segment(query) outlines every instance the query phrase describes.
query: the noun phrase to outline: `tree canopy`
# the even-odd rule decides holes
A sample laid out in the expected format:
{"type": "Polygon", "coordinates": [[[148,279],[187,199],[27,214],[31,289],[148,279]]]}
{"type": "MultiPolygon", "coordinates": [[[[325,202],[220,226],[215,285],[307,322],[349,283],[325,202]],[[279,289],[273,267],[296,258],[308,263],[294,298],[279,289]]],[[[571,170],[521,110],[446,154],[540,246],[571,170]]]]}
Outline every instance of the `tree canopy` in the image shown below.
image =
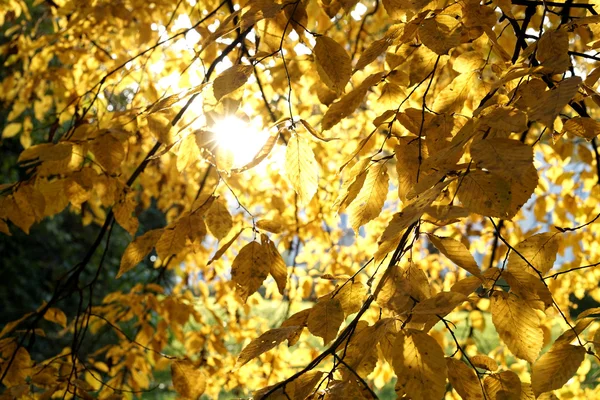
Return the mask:
{"type": "Polygon", "coordinates": [[[479,0],[92,0],[3,0],[0,4],[0,124],[2,156],[0,190],[0,261],[6,293],[3,304],[28,299],[0,330],[0,379],[3,399],[122,399],[174,396],[191,399],[233,396],[261,399],[368,399],[388,396],[411,399],[508,399],[597,398],[600,367],[600,267],[600,160],[597,137],[600,133],[600,54],[600,5],[595,1],[479,0]]]}

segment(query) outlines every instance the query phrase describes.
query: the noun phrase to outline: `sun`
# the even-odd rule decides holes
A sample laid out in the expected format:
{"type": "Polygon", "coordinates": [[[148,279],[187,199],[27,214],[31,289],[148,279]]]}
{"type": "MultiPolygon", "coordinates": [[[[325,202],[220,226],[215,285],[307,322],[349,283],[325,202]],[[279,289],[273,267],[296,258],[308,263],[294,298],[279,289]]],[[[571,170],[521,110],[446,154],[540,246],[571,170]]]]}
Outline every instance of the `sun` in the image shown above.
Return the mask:
{"type": "Polygon", "coordinates": [[[215,136],[215,139],[219,147],[231,152],[233,159],[233,167],[238,168],[242,167],[251,162],[259,152],[269,137],[269,133],[261,127],[261,121],[256,120],[252,121],[246,121],[235,116],[228,116],[215,122],[211,129],[215,136]]]}

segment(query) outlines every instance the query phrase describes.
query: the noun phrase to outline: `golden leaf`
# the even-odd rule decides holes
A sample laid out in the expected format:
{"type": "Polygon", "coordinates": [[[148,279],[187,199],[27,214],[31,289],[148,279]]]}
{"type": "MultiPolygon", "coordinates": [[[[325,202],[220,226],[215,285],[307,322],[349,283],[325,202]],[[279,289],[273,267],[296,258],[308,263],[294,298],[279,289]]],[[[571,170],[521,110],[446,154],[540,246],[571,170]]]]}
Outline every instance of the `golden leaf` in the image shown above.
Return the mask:
{"type": "Polygon", "coordinates": [[[295,334],[301,327],[297,326],[287,326],[269,330],[264,333],[257,338],[252,340],[241,352],[236,363],[236,367],[241,367],[253,359],[277,346],[289,337],[295,334]]]}
{"type": "Polygon", "coordinates": [[[179,146],[177,154],[177,169],[181,172],[194,163],[200,161],[200,150],[197,144],[196,135],[190,134],[183,138],[179,146]]]}
{"type": "Polygon", "coordinates": [[[48,321],[53,322],[58,324],[64,328],[66,328],[67,322],[67,318],[64,312],[56,307],[52,307],[48,309],[44,315],[44,319],[48,321]]]}
{"type": "Polygon", "coordinates": [[[576,94],[582,81],[577,75],[564,80],[556,87],[551,90],[538,94],[536,100],[528,111],[529,119],[534,121],[538,121],[546,125],[547,127],[552,128],[555,119],[562,110],[576,94]]]}
{"type": "Polygon", "coordinates": [[[263,230],[277,234],[281,232],[283,228],[282,224],[279,221],[271,219],[262,219],[257,221],[256,222],[256,227],[259,229],[263,230]]]}
{"type": "Polygon", "coordinates": [[[368,170],[364,183],[359,193],[349,206],[347,212],[350,218],[350,223],[356,233],[360,227],[378,216],[381,212],[387,195],[389,177],[387,171],[387,167],[385,161],[371,166],[368,170]]]}
{"type": "Polygon", "coordinates": [[[383,75],[382,73],[377,73],[370,76],[363,81],[360,86],[345,95],[339,100],[331,105],[323,117],[321,124],[323,130],[329,130],[343,119],[352,114],[362,103],[365,96],[370,88],[380,82],[383,75]]]}
{"type": "Polygon", "coordinates": [[[487,397],[491,400],[520,400],[521,390],[521,383],[517,374],[511,371],[503,371],[503,372],[492,374],[488,376],[484,379],[484,386],[487,397]]]}
{"type": "MultiPolygon", "coordinates": [[[[313,371],[307,372],[285,385],[285,388],[279,388],[268,396],[269,400],[304,400],[310,397],[315,387],[322,379],[323,371],[313,371]]],[[[265,396],[274,386],[270,386],[253,392],[253,398],[257,400],[267,400],[265,396]]]]}
{"type": "Polygon", "coordinates": [[[266,250],[268,254],[269,258],[269,272],[277,284],[279,292],[283,295],[287,282],[287,267],[285,262],[279,252],[274,242],[269,239],[266,235],[262,234],[261,239],[263,246],[266,246],[266,250]]]}
{"type": "Polygon", "coordinates": [[[219,240],[224,239],[230,231],[233,225],[232,217],[223,201],[219,199],[213,202],[212,206],[207,211],[205,217],[205,221],[209,231],[219,240]]]}
{"type": "Polygon", "coordinates": [[[460,45],[462,23],[458,20],[449,15],[440,14],[430,18],[425,19],[419,26],[418,30],[420,39],[424,45],[436,53],[440,55],[448,54],[449,50],[460,45]]]}
{"type": "Polygon", "coordinates": [[[410,203],[400,212],[395,214],[385,229],[379,240],[380,243],[390,241],[400,236],[405,229],[415,222],[419,220],[422,215],[432,202],[436,200],[443,188],[447,186],[448,182],[441,182],[426,191],[420,195],[410,203]]]}
{"type": "Polygon", "coordinates": [[[406,329],[399,332],[394,344],[393,357],[393,367],[398,377],[397,386],[401,387],[408,397],[414,400],[440,399],[444,397],[447,375],[447,369],[443,351],[435,339],[423,332],[411,329],[406,329]]]}
{"type": "Polygon", "coordinates": [[[104,132],[98,136],[95,140],[92,141],[90,148],[93,153],[97,162],[105,169],[109,172],[113,172],[118,169],[125,158],[125,150],[122,144],[112,133],[104,132]]]}
{"type": "Polygon", "coordinates": [[[453,262],[473,275],[481,278],[481,273],[476,261],[466,246],[461,242],[449,237],[441,237],[429,234],[428,236],[434,246],[443,254],[453,262]]]}
{"type": "Polygon", "coordinates": [[[308,141],[304,138],[294,134],[288,143],[285,158],[285,169],[286,175],[292,186],[298,195],[299,202],[302,206],[308,204],[315,194],[318,187],[318,175],[319,171],[317,162],[315,159],[313,151],[308,141]]]}
{"type": "Polygon", "coordinates": [[[446,358],[446,362],[448,373],[449,382],[459,395],[464,399],[483,400],[484,396],[480,382],[475,370],[463,362],[452,358],[446,358]]]}
{"type": "Polygon", "coordinates": [[[544,33],[537,44],[537,48],[536,57],[543,67],[547,69],[549,74],[557,74],[565,72],[571,65],[569,53],[569,37],[567,31],[562,29],[556,30],[549,30],[544,33]]]}
{"type": "Polygon", "coordinates": [[[472,363],[478,368],[493,372],[498,370],[498,364],[495,360],[488,356],[484,355],[475,355],[470,358],[472,363]]]}
{"type": "Polygon", "coordinates": [[[494,174],[480,170],[471,170],[459,181],[460,185],[458,189],[457,196],[464,206],[472,212],[486,216],[510,219],[515,215],[518,210],[511,209],[511,202],[512,200],[510,184],[494,174]]]}
{"type": "Polygon", "coordinates": [[[259,289],[270,272],[270,267],[269,262],[270,256],[265,247],[256,241],[252,241],[242,248],[232,263],[231,271],[232,281],[235,283],[238,293],[245,303],[246,299],[259,289]]]}
{"type": "Polygon", "coordinates": [[[527,302],[522,300],[513,294],[498,293],[493,295],[491,300],[492,320],[501,339],[515,356],[533,363],[537,358],[542,348],[544,335],[540,325],[540,318],[536,312],[527,302]]]}
{"type": "Polygon", "coordinates": [[[206,379],[206,375],[189,360],[177,360],[172,362],[171,367],[171,373],[173,386],[179,395],[187,399],[197,400],[204,392],[207,384],[206,379]]]}
{"type": "Polygon", "coordinates": [[[215,98],[219,100],[226,95],[243,86],[250,76],[254,68],[250,65],[236,64],[223,72],[213,81],[213,90],[215,98]]]}
{"type": "Polygon", "coordinates": [[[322,338],[325,345],[336,338],[340,326],[344,320],[344,313],[340,301],[336,298],[330,298],[316,303],[312,308],[308,316],[307,325],[308,328],[311,333],[322,338]]]}
{"type": "Polygon", "coordinates": [[[326,36],[319,36],[316,40],[316,44],[314,48],[314,52],[317,71],[322,80],[328,87],[339,95],[342,93],[352,74],[351,60],[344,48],[334,40],[326,36]]]}
{"type": "Polygon", "coordinates": [[[519,254],[512,252],[509,256],[507,266],[510,273],[516,269],[526,271],[539,278],[538,272],[544,275],[553,267],[558,252],[560,235],[556,233],[547,232],[531,236],[518,244],[514,248],[519,254]]]}
{"type": "Polygon", "coordinates": [[[431,296],[431,290],[428,279],[423,270],[412,264],[406,268],[402,268],[398,266],[391,266],[392,270],[377,296],[376,301],[379,306],[392,310],[399,314],[405,314],[418,302],[423,301],[431,296]]]}
{"type": "Polygon", "coordinates": [[[356,281],[356,282],[349,281],[343,285],[340,289],[336,289],[332,293],[339,301],[345,316],[358,312],[362,306],[367,292],[367,287],[361,282],[356,281]]]}
{"type": "Polygon", "coordinates": [[[14,123],[10,123],[5,126],[2,132],[2,139],[6,139],[11,138],[15,136],[21,131],[22,125],[23,124],[12,122],[14,123]]]}
{"type": "Polygon", "coordinates": [[[586,139],[586,140],[591,141],[600,134],[600,122],[597,121],[591,118],[583,117],[575,117],[569,119],[564,123],[563,127],[563,131],[567,132],[586,139]]]}
{"type": "Polygon", "coordinates": [[[426,6],[432,1],[430,0],[383,0],[382,2],[386,11],[391,18],[395,20],[399,20],[403,19],[406,15],[407,11],[410,11],[415,14],[422,10],[426,6]]]}
{"type": "Polygon", "coordinates": [[[221,258],[223,255],[235,241],[243,231],[243,229],[242,229],[232,236],[227,242],[220,246],[216,253],[213,256],[208,262],[207,265],[211,264],[215,261],[221,258]]]}
{"type": "Polygon", "coordinates": [[[135,214],[137,203],[135,199],[135,192],[129,191],[128,193],[124,193],[119,200],[113,207],[113,211],[115,219],[127,232],[133,236],[135,236],[139,226],[139,222],[135,214]]]}
{"type": "Polygon", "coordinates": [[[156,229],[147,232],[133,240],[127,247],[121,259],[120,268],[116,278],[118,278],[141,262],[150,252],[163,233],[163,229],[156,229]]]}
{"type": "Polygon", "coordinates": [[[467,300],[467,296],[463,294],[454,292],[440,292],[431,297],[420,302],[411,310],[411,314],[422,315],[433,315],[441,317],[445,316],[458,306],[467,300]]]}
{"type": "Polygon", "coordinates": [[[532,389],[537,397],[542,393],[561,388],[576,372],[585,357],[586,349],[581,346],[566,344],[554,345],[532,365],[532,389]]]}

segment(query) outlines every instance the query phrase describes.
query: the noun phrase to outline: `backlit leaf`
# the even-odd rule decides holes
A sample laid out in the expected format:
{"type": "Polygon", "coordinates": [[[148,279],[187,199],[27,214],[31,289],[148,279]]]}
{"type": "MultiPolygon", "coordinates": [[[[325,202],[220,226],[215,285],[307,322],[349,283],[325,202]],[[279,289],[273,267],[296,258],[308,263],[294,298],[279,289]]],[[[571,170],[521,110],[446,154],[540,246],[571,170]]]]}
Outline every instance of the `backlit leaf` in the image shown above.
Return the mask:
{"type": "Polygon", "coordinates": [[[378,216],[382,209],[387,195],[389,177],[387,171],[387,167],[385,163],[377,163],[369,168],[363,185],[360,191],[347,209],[353,229],[357,232],[360,227],[378,216]]]}
{"type": "Polygon", "coordinates": [[[206,386],[206,375],[189,360],[177,360],[172,362],[171,367],[171,374],[174,387],[178,394],[187,399],[196,399],[204,393],[206,386]]]}
{"type": "Polygon", "coordinates": [[[253,240],[242,248],[232,263],[231,272],[232,280],[235,284],[238,292],[241,298],[246,301],[248,297],[259,289],[270,272],[270,255],[265,246],[253,240]]]}
{"type": "Polygon", "coordinates": [[[448,374],[443,352],[436,340],[422,331],[406,329],[399,332],[396,339],[393,352],[393,367],[398,377],[397,386],[401,387],[407,395],[414,400],[441,399],[445,392],[446,380],[448,374]]]}
{"type": "Polygon", "coordinates": [[[150,252],[163,233],[163,229],[156,229],[147,232],[133,240],[127,247],[122,257],[119,271],[116,277],[118,278],[141,262],[150,252]]]}
{"type": "Polygon", "coordinates": [[[492,296],[491,311],[492,309],[492,320],[500,337],[514,355],[533,363],[537,358],[541,350],[543,343],[543,332],[540,326],[540,319],[535,310],[528,305],[528,303],[511,294],[498,293],[492,296]]]}
{"type": "Polygon", "coordinates": [[[315,194],[318,186],[318,177],[319,171],[317,162],[315,159],[313,151],[308,141],[304,138],[295,134],[288,143],[285,158],[285,167],[286,175],[292,186],[298,195],[299,203],[303,205],[308,204],[315,194]]]}
{"type": "Polygon", "coordinates": [[[553,346],[532,365],[532,388],[536,396],[549,391],[560,388],[574,375],[584,359],[586,352],[585,348],[581,346],[566,344],[559,344],[553,346]]]}
{"type": "Polygon", "coordinates": [[[310,311],[307,322],[307,326],[310,332],[315,335],[323,338],[324,344],[331,342],[337,335],[340,326],[344,319],[344,313],[340,301],[336,298],[332,298],[317,302],[310,311]]]}
{"type": "Polygon", "coordinates": [[[334,40],[326,36],[319,36],[316,40],[316,44],[314,48],[315,60],[319,75],[323,81],[331,90],[335,91],[338,95],[342,93],[352,74],[351,60],[344,48],[334,40]]]}

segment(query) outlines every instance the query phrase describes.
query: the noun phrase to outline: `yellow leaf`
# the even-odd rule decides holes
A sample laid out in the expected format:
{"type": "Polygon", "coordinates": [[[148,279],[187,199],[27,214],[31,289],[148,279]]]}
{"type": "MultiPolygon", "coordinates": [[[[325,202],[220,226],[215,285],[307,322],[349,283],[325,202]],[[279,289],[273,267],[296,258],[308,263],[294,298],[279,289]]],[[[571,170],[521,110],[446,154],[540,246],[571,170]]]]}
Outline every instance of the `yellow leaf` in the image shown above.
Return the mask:
{"type": "Polygon", "coordinates": [[[493,295],[491,300],[492,320],[501,339],[515,356],[533,363],[537,358],[542,348],[544,335],[540,325],[540,318],[537,313],[527,302],[522,300],[513,294],[498,293],[493,295]]]}
{"type": "Polygon", "coordinates": [[[314,52],[317,71],[322,80],[331,90],[335,91],[338,95],[342,93],[352,74],[351,60],[344,48],[332,39],[326,36],[319,36],[316,40],[316,44],[314,48],[314,52]]]}
{"type": "MultiPolygon", "coordinates": [[[[396,169],[398,176],[398,194],[401,201],[406,203],[409,194],[414,188],[418,182],[417,175],[422,179],[423,175],[422,168],[419,172],[419,141],[412,137],[402,137],[398,139],[400,144],[395,147],[396,169]]],[[[421,155],[423,158],[423,147],[421,147],[421,155]]]]}
{"type": "Polygon", "coordinates": [[[486,62],[479,52],[475,51],[469,51],[459,55],[454,61],[452,68],[457,72],[461,74],[471,72],[480,69],[485,66],[486,62]]]}
{"type": "Polygon", "coordinates": [[[246,299],[259,289],[266,278],[270,271],[269,260],[270,256],[265,247],[256,241],[253,241],[244,246],[240,251],[232,263],[231,271],[232,281],[235,283],[238,293],[245,303],[246,299]]]}
{"type": "Polygon", "coordinates": [[[493,372],[498,370],[498,364],[495,360],[488,356],[484,355],[475,355],[470,358],[472,363],[478,368],[493,372]]]}
{"type": "Polygon", "coordinates": [[[591,141],[600,134],[600,122],[597,121],[591,118],[583,117],[575,117],[569,119],[564,123],[563,127],[563,131],[573,134],[586,139],[586,140],[591,141]]]}
{"type": "Polygon", "coordinates": [[[267,397],[264,396],[272,389],[272,386],[267,387],[254,392],[253,393],[253,398],[257,400],[304,400],[311,397],[310,396],[313,392],[315,387],[322,379],[323,371],[313,371],[315,370],[307,372],[285,385],[285,388],[279,388],[267,397]]]}
{"type": "Polygon", "coordinates": [[[461,74],[455,78],[452,82],[443,89],[435,99],[433,103],[432,109],[439,113],[456,113],[461,112],[466,105],[468,105],[467,100],[469,101],[471,110],[476,109],[487,92],[479,71],[478,70],[461,74]]]}
{"type": "Polygon", "coordinates": [[[511,202],[512,200],[510,184],[494,174],[480,170],[471,170],[460,180],[457,196],[464,206],[472,212],[486,216],[510,219],[515,215],[518,209],[511,209],[511,202]]]}
{"type": "Polygon", "coordinates": [[[156,229],[147,232],[133,240],[127,247],[122,257],[119,271],[116,277],[118,278],[141,262],[150,252],[163,233],[163,229],[156,229]]]}
{"type": "Polygon", "coordinates": [[[257,338],[252,340],[241,352],[237,359],[236,366],[241,367],[253,359],[277,346],[285,340],[296,333],[296,332],[303,327],[297,326],[287,326],[269,330],[264,333],[257,338]]]}
{"type": "Polygon", "coordinates": [[[387,242],[399,237],[405,229],[415,222],[419,220],[422,215],[432,202],[436,200],[443,188],[447,186],[448,182],[441,182],[426,191],[420,195],[409,204],[400,212],[395,214],[385,229],[379,240],[380,243],[387,242]]]}
{"type": "Polygon", "coordinates": [[[385,162],[380,162],[370,167],[362,187],[360,191],[347,209],[350,219],[351,225],[357,234],[360,227],[378,216],[381,212],[388,192],[388,184],[389,178],[385,162]]]}
{"type": "Polygon", "coordinates": [[[367,287],[361,282],[356,281],[356,282],[349,281],[339,289],[334,290],[333,294],[340,302],[343,311],[346,316],[359,311],[363,304],[367,291],[367,287]]]}
{"type": "Polygon", "coordinates": [[[398,378],[397,386],[401,387],[408,397],[414,400],[420,400],[439,399],[443,398],[445,392],[447,375],[447,369],[443,351],[435,339],[423,332],[411,329],[404,329],[398,333],[393,350],[393,366],[398,378]]]}
{"type": "Polygon", "coordinates": [[[412,314],[421,315],[433,315],[442,317],[448,314],[455,308],[467,300],[467,296],[463,294],[454,292],[440,292],[433,296],[418,303],[411,311],[412,314]]]}
{"type": "Polygon", "coordinates": [[[128,232],[134,237],[139,227],[139,222],[135,214],[137,203],[135,199],[135,192],[131,191],[129,193],[122,195],[119,201],[114,205],[113,210],[115,220],[128,232]]]}
{"type": "Polygon", "coordinates": [[[3,360],[3,362],[0,366],[0,373],[3,378],[3,383],[6,387],[10,387],[26,383],[26,379],[30,374],[31,368],[33,365],[30,355],[24,346],[19,346],[11,350],[12,345],[4,350],[12,362],[9,364],[8,360],[3,360]]]}
{"type": "Polygon", "coordinates": [[[239,236],[242,232],[244,230],[240,230],[230,238],[227,242],[220,246],[216,253],[212,257],[207,264],[208,265],[212,264],[215,261],[221,258],[223,255],[235,241],[239,236]]]}
{"type": "Polygon", "coordinates": [[[362,103],[365,96],[370,88],[380,82],[383,75],[381,72],[370,76],[363,81],[360,86],[345,95],[339,100],[331,105],[325,114],[321,123],[322,129],[325,130],[329,130],[344,118],[352,114],[362,103]]]}
{"type": "Polygon", "coordinates": [[[552,296],[548,288],[540,279],[538,275],[534,275],[523,269],[513,268],[510,270],[505,270],[502,272],[502,276],[510,286],[512,292],[524,300],[529,301],[531,306],[536,308],[543,309],[550,307],[553,303],[552,296]],[[536,303],[540,303],[539,307],[536,303]]]}
{"type": "Polygon", "coordinates": [[[585,357],[586,351],[585,347],[567,344],[558,344],[553,346],[532,365],[532,389],[537,397],[542,393],[561,388],[575,374],[585,357]]]}
{"type": "Polygon", "coordinates": [[[344,320],[344,313],[340,301],[336,298],[332,299],[326,299],[315,304],[310,311],[307,322],[307,326],[310,332],[315,335],[323,338],[325,345],[336,338],[340,326],[344,320]]]}
{"type": "Polygon", "coordinates": [[[338,197],[334,203],[332,209],[344,210],[346,206],[354,200],[362,188],[366,179],[368,172],[366,168],[370,165],[371,158],[366,158],[356,163],[351,169],[340,190],[338,197]]]}
{"type": "Polygon", "coordinates": [[[200,160],[200,150],[197,144],[196,139],[196,135],[192,134],[189,134],[182,140],[179,146],[177,156],[177,168],[180,172],[186,169],[187,167],[196,163],[200,160]]]}
{"type": "Polygon", "coordinates": [[[206,375],[189,360],[178,360],[171,363],[171,373],[173,385],[178,394],[187,399],[197,400],[204,392],[207,384],[206,379],[206,375]]]}
{"type": "Polygon", "coordinates": [[[48,309],[44,315],[44,319],[48,321],[53,322],[58,324],[64,328],[66,328],[67,322],[67,318],[64,312],[58,308],[52,307],[48,309]]]}
{"type": "Polygon", "coordinates": [[[431,2],[431,0],[383,0],[382,2],[386,11],[391,18],[395,20],[400,20],[406,18],[407,11],[411,11],[413,13],[417,13],[422,10],[425,6],[431,2]]]}
{"type": "Polygon", "coordinates": [[[231,67],[220,74],[214,81],[213,86],[214,97],[219,100],[224,96],[243,86],[251,75],[253,68],[251,65],[238,64],[231,67]]]}
{"type": "Polygon", "coordinates": [[[362,53],[353,71],[361,70],[374,61],[394,43],[394,39],[402,34],[404,30],[401,24],[391,26],[383,38],[373,41],[362,53]]]}
{"type": "Polygon", "coordinates": [[[184,248],[186,243],[185,241],[189,234],[190,224],[180,220],[172,227],[164,229],[162,234],[158,240],[155,247],[158,256],[163,262],[167,260],[168,257],[179,254],[184,248]]]}
{"type": "Polygon", "coordinates": [[[22,124],[13,122],[6,125],[2,133],[2,139],[6,139],[11,138],[17,135],[21,130],[22,124]]]}
{"type": "Polygon", "coordinates": [[[392,310],[399,314],[404,314],[414,307],[415,303],[423,301],[431,296],[431,290],[428,279],[423,270],[411,263],[407,268],[402,268],[398,266],[393,266],[388,278],[377,295],[376,301],[379,306],[392,310]]]}
{"type": "MultiPolygon", "coordinates": [[[[44,196],[38,189],[24,184],[19,186],[17,190],[13,194],[16,206],[19,208],[23,223],[30,226],[36,221],[41,221],[44,217],[46,204],[44,196]]],[[[28,234],[28,230],[22,229],[28,234]]]]}
{"type": "Polygon", "coordinates": [[[449,382],[459,395],[464,399],[483,400],[484,396],[479,378],[473,368],[469,367],[466,363],[452,358],[446,358],[446,362],[448,373],[449,382]]]}
{"type": "Polygon", "coordinates": [[[91,142],[90,150],[94,153],[95,159],[101,166],[109,172],[113,172],[117,170],[125,158],[125,151],[123,146],[119,140],[113,135],[107,132],[104,132],[91,142]]]}
{"type": "Polygon", "coordinates": [[[460,267],[477,277],[481,277],[481,273],[477,264],[477,263],[472,255],[465,245],[461,242],[449,237],[440,237],[430,234],[428,237],[436,248],[453,262],[460,267]]]}
{"type": "Polygon", "coordinates": [[[553,124],[556,117],[575,95],[578,91],[579,86],[582,82],[581,78],[576,76],[564,80],[556,87],[542,93],[537,96],[536,100],[528,111],[529,119],[534,121],[538,121],[544,124],[552,130],[553,124]]]}
{"type": "Polygon", "coordinates": [[[521,383],[517,374],[511,371],[503,371],[503,372],[492,374],[488,376],[484,379],[484,386],[487,397],[491,400],[520,400],[521,390],[521,383]]]}
{"type": "Polygon", "coordinates": [[[223,201],[217,199],[207,211],[205,217],[205,221],[208,228],[212,235],[216,237],[219,240],[223,239],[230,231],[233,225],[232,217],[223,201]]]}
{"type": "Polygon", "coordinates": [[[308,204],[315,194],[318,187],[318,165],[315,159],[313,151],[308,141],[304,138],[294,134],[288,143],[285,158],[285,169],[286,175],[292,186],[298,195],[299,204],[304,205],[308,204]]]}
{"type": "Polygon", "coordinates": [[[542,66],[546,68],[549,75],[557,74],[565,72],[571,65],[569,53],[569,37],[567,31],[562,29],[557,30],[549,30],[544,33],[537,44],[536,58],[538,59],[542,66]]]}
{"type": "Polygon", "coordinates": [[[256,227],[259,229],[263,230],[277,234],[281,232],[283,228],[282,224],[278,221],[271,219],[261,219],[256,222],[256,227]]]}
{"type": "Polygon", "coordinates": [[[538,278],[537,270],[543,275],[547,273],[553,267],[558,251],[560,235],[557,233],[547,232],[531,236],[514,247],[519,254],[512,252],[509,256],[507,267],[510,273],[516,269],[526,271],[538,278]],[[533,266],[534,270],[529,264],[533,266]]]}
{"type": "Polygon", "coordinates": [[[277,284],[279,292],[283,295],[287,282],[287,267],[276,246],[266,235],[262,234],[261,237],[261,242],[266,248],[268,255],[269,272],[277,284]]]}
{"type": "Polygon", "coordinates": [[[420,39],[424,45],[436,53],[440,55],[448,54],[449,50],[460,45],[461,31],[462,26],[461,22],[450,15],[439,14],[432,18],[425,19],[419,26],[418,30],[420,39]]]}

